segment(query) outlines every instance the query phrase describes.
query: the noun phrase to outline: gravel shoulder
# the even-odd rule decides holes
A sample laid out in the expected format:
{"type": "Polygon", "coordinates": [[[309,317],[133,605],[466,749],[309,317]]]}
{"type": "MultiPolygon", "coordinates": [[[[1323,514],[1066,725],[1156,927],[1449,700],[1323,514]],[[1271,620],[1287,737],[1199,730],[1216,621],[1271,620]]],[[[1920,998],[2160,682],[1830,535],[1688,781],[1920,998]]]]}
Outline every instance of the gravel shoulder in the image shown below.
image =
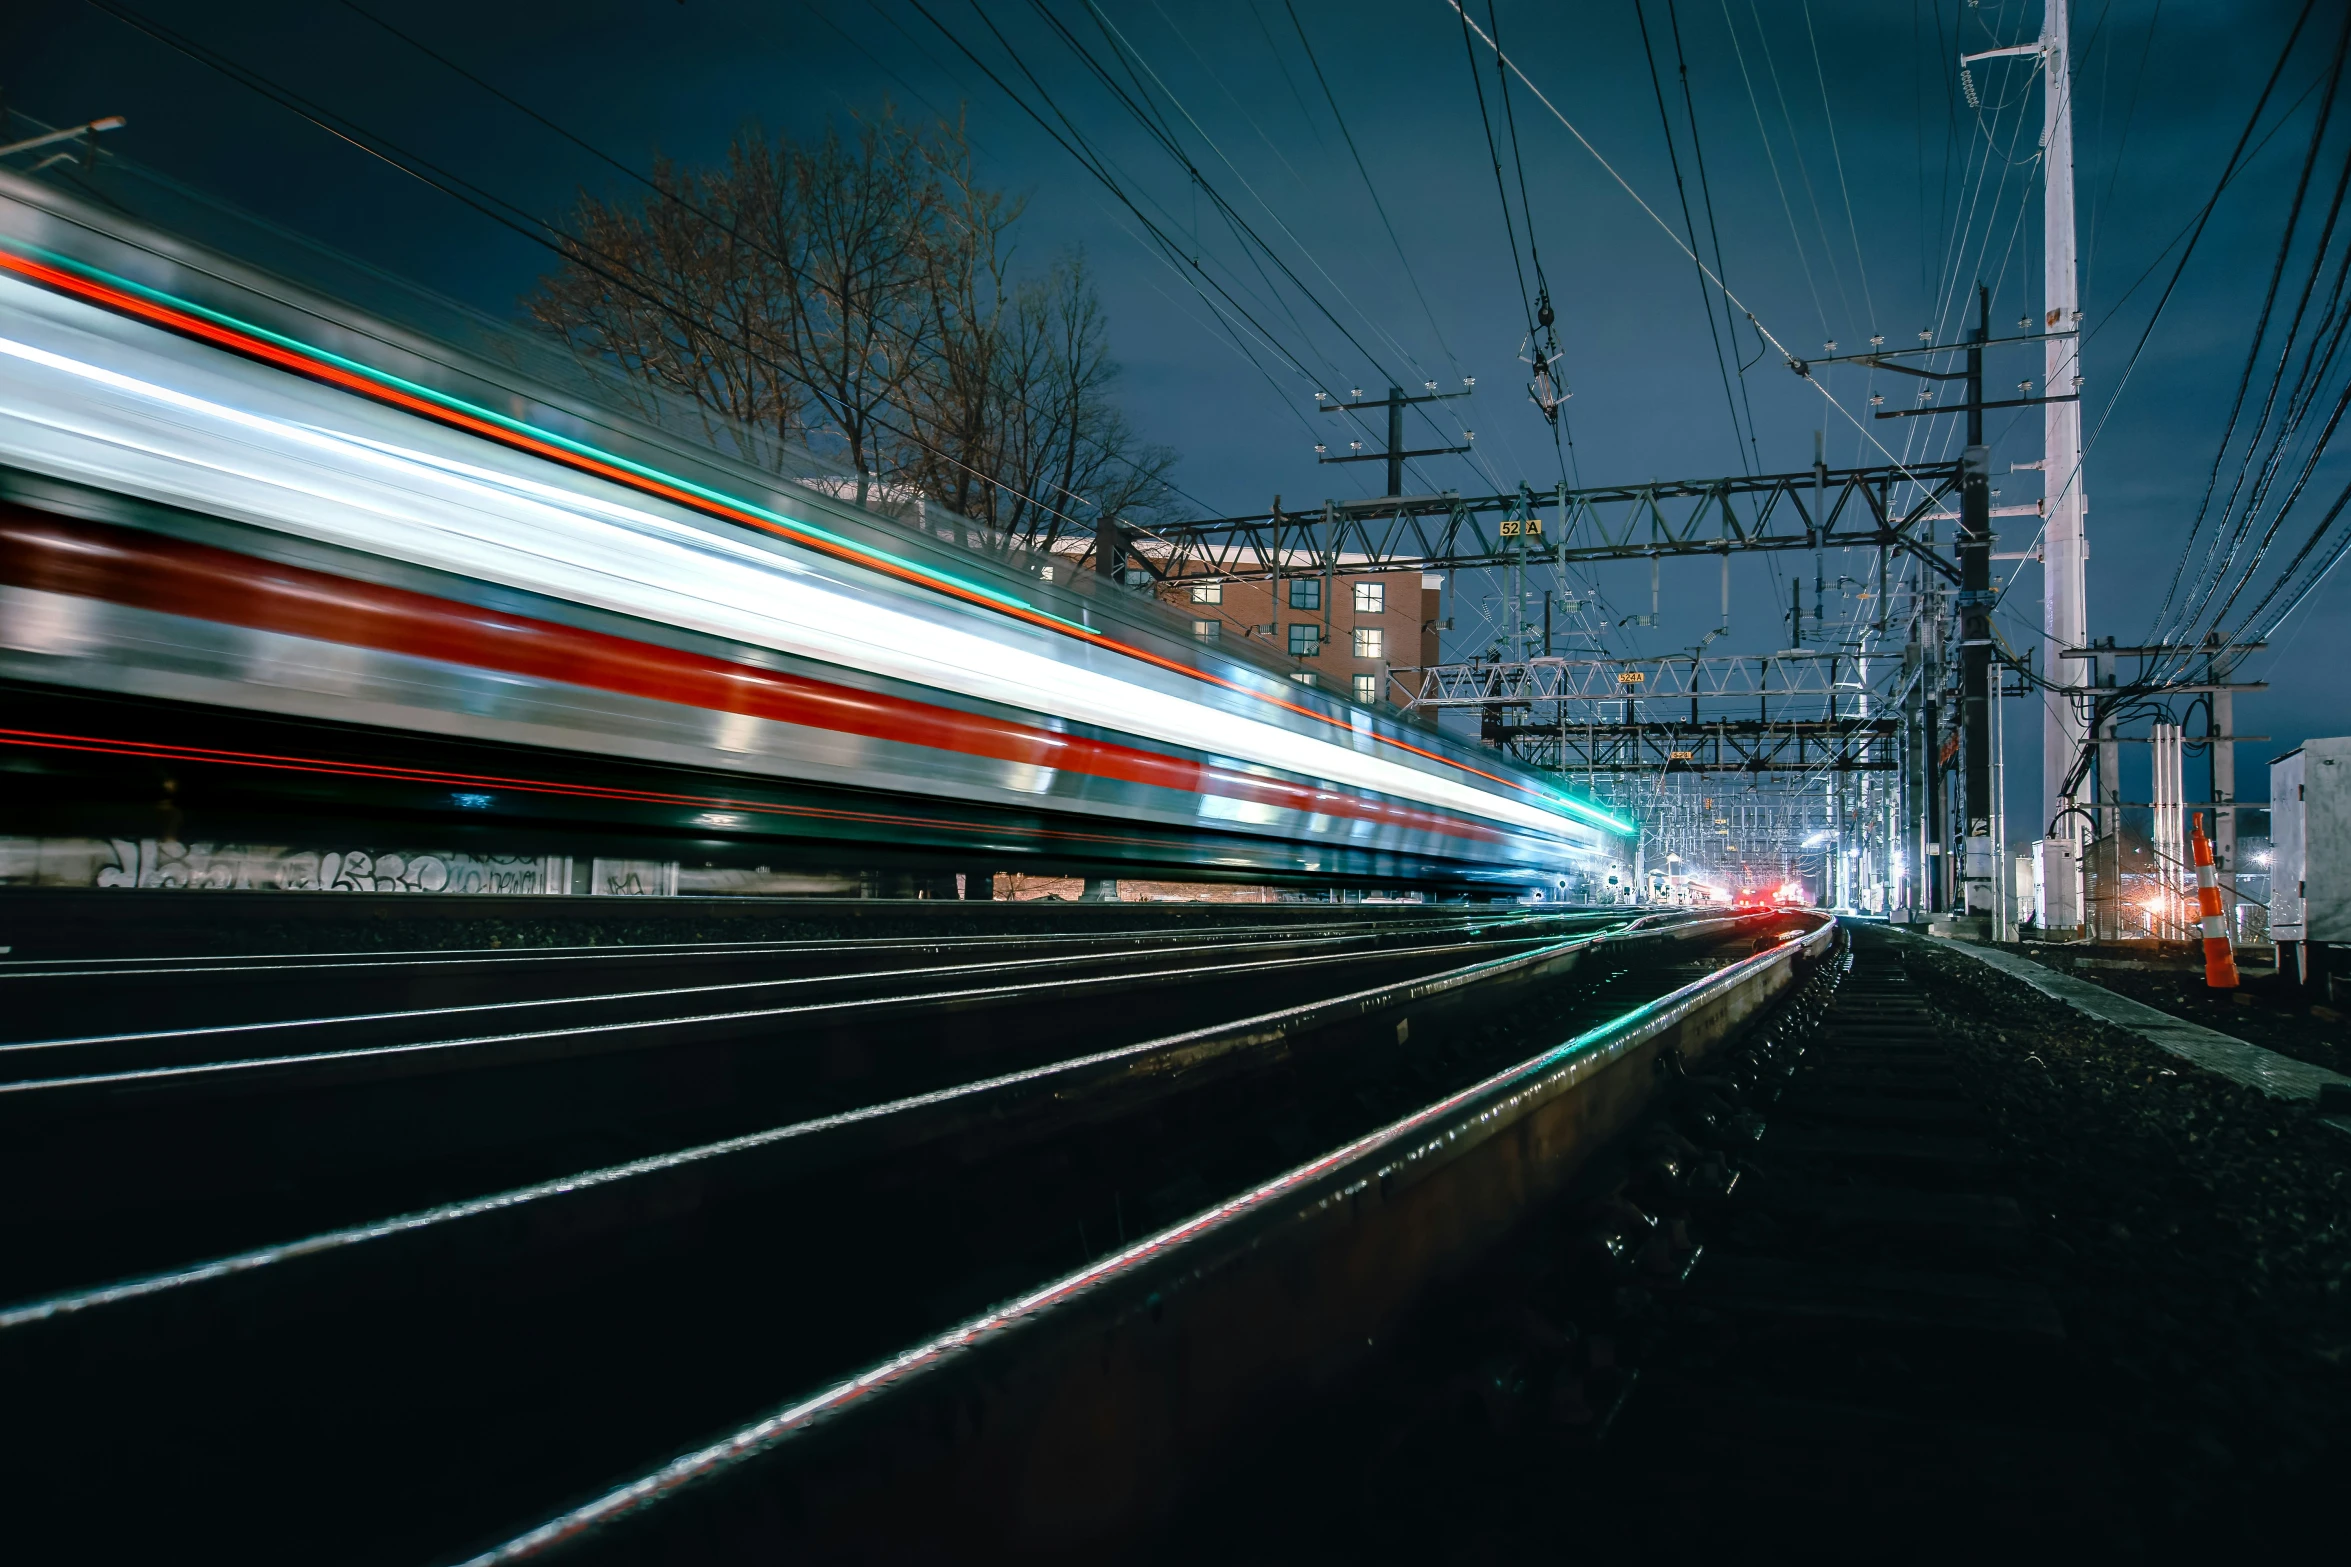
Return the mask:
{"type": "Polygon", "coordinates": [[[2234,991],[2215,991],[2206,985],[2200,956],[2173,960],[2163,957],[2114,957],[2065,946],[2009,945],[2002,949],[2217,1031],[2303,1061],[2351,1074],[2351,1027],[2340,1010],[2326,1004],[2322,990],[2280,983],[2275,970],[2244,965],[2241,986],[2234,991]]]}
{"type": "MultiPolygon", "coordinates": [[[[1930,998],[1967,1083],[2025,1178],[2049,1247],[2049,1272],[2074,1344],[2097,1376],[2113,1443],[2143,1490],[2148,1536],[2187,1551],[2298,1541],[2329,1516],[2351,1441],[2351,1145],[2305,1105],[2281,1102],[2190,1067],[2131,1034],[2085,1017],[1966,956],[1898,936],[1905,965],[1930,998]]],[[[2249,1039],[2234,1003],[2183,999],[2175,975],[2124,970],[2138,999],[2249,1039]]],[[[2303,1037],[2297,1050],[2273,1036],[2255,1042],[2339,1069],[2344,1057],[2303,1037]]]]}

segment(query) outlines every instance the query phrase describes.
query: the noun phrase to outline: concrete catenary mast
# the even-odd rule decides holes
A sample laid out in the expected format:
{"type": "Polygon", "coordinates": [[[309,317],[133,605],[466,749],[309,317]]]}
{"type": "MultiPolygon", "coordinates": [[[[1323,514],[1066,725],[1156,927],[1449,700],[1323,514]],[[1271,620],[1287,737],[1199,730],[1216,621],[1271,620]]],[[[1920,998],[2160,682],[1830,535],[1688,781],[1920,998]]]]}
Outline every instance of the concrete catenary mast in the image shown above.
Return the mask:
{"type": "MultiPolygon", "coordinates": [[[[2056,687],[2084,685],[2089,674],[2085,661],[2062,657],[2063,650],[2087,647],[2085,498],[2079,401],[2053,400],[2080,389],[2081,315],[2077,285],[2070,42],[2067,0],[2046,0],[2041,47],[2044,72],[2044,268],[2043,331],[2053,334],[2044,347],[2044,482],[2044,644],[2040,672],[2056,687]]],[[[2043,689],[2042,817],[2035,827],[2080,846],[2090,839],[2087,816],[2071,807],[2084,803],[2065,793],[2065,782],[2086,736],[2086,723],[2067,690],[2043,689]]]]}

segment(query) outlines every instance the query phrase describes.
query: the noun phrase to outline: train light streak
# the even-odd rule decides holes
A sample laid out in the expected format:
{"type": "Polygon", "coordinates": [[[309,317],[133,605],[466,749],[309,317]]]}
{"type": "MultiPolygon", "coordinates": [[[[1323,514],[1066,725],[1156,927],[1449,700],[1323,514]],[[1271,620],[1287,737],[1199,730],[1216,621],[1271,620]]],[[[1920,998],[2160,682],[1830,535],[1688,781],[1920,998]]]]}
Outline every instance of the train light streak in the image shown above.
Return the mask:
{"type": "MultiPolygon", "coordinates": [[[[651,508],[392,439],[236,405],[158,380],[173,366],[148,354],[136,374],[59,350],[73,335],[52,330],[52,345],[0,337],[0,354],[23,367],[0,388],[0,440],[12,461],[121,485],[126,466],[150,487],[188,487],[214,498],[216,509],[288,531],[777,650],[1337,783],[1558,837],[1574,837],[1577,819],[1606,814],[1532,790],[1515,799],[1203,702],[1150,677],[1068,661],[1029,630],[1021,633],[951,607],[888,600],[757,545],[651,508]]],[[[84,352],[131,351],[85,334],[84,352]]]]}
{"type": "MultiPolygon", "coordinates": [[[[936,591],[1059,636],[1071,637],[1184,678],[1236,693],[1324,725],[1353,729],[1350,722],[1126,643],[965,579],[896,557],[812,524],[489,410],[63,256],[12,240],[0,245],[0,266],[28,281],[16,286],[85,302],[85,308],[125,314],[402,409],[706,515],[759,528],[834,558],[936,591]]],[[[1505,787],[1539,803],[1531,814],[1499,817],[1539,831],[1558,832],[1560,817],[1623,835],[1634,829],[1610,813],[1555,790],[1480,769],[1399,738],[1374,733],[1374,742],[1505,787]]],[[[510,472],[502,483],[522,493],[556,489],[510,472]]],[[[559,505],[615,511],[564,488],[559,505]]],[[[1453,801],[1492,798],[1478,788],[1445,791],[1453,801]]],[[[1213,741],[1157,734],[1157,738],[1218,748],[1213,741]]],[[[1352,754],[1330,742],[1307,742],[1325,753],[1352,754]]],[[[1390,765],[1395,773],[1427,779],[1418,769],[1390,765]]],[[[1182,702],[1193,715],[1216,711],[1196,702],[1182,702]]],[[[397,455],[428,464],[433,460],[409,449],[397,455]]],[[[1492,806],[1455,805],[1495,816],[1492,806]]],[[[1128,694],[1148,688],[1116,680],[1128,694]]],[[[455,471],[477,466],[443,458],[455,471]]],[[[763,558],[771,575],[779,564],[772,555],[763,558]]]]}

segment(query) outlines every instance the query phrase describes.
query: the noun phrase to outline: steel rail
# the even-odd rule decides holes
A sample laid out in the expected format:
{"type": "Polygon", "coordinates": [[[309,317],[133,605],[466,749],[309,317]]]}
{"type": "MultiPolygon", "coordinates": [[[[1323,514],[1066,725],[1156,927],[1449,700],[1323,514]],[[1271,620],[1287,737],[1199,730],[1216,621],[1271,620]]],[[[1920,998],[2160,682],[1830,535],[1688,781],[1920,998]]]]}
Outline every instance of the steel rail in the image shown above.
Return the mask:
{"type": "MultiPolygon", "coordinates": [[[[784,1271],[818,1292],[819,1305],[799,1311],[816,1336],[781,1354],[812,1380],[855,1360],[825,1346],[875,1304],[840,1272],[828,1243],[842,1227],[792,1217],[848,1203],[858,1215],[900,1213],[940,1240],[957,1233],[959,1201],[906,1186],[904,1171],[992,1170],[983,1208],[1025,1214],[1025,1183],[1051,1175],[1071,1138],[1128,1147],[1135,1116],[1182,1115],[1193,1133],[1110,1173],[1140,1194],[1167,1160],[1192,1161],[1189,1135],[1213,1136],[1233,1109],[1261,1098],[1261,1075],[1298,1061],[1310,1084],[1345,1082],[1365,1055],[1389,1062],[1391,1094],[1413,1081],[1411,1045],[1472,1038],[1501,1007],[1552,1006],[1546,984],[1571,969],[1595,974],[1604,995],[1626,965],[1590,962],[1610,949],[1674,955],[1753,922],[1710,921],[1591,934],[1417,978],[853,1108],[833,1117],[800,1117],[765,1131],[300,1236],[100,1286],[38,1296],[0,1314],[0,1356],[19,1370],[26,1407],[68,1398],[42,1449],[55,1458],[84,1445],[59,1433],[97,1419],[110,1473],[193,1459],[169,1430],[206,1420],[214,1383],[243,1390],[218,1412],[241,1434],[257,1399],[304,1407],[326,1397],[315,1462],[449,1403],[469,1343],[512,1340],[544,1307],[567,1301],[561,1343],[611,1343],[620,1364],[528,1363],[497,1382],[510,1393],[560,1370],[572,1397],[652,1397],[634,1372],[667,1352],[610,1337],[636,1307],[596,1305],[627,1269],[654,1268],[671,1292],[670,1330],[703,1322],[686,1283],[641,1250],[667,1246],[712,1288],[735,1275],[708,1253],[818,1246],[784,1271]],[[294,1324],[336,1323],[319,1349],[372,1365],[378,1333],[393,1333],[431,1386],[346,1380],[299,1350],[297,1366],[276,1360],[294,1324]],[[172,1409],[163,1422],[124,1419],[116,1397],[88,1382],[104,1366],[114,1385],[172,1409]]],[[[448,1548],[496,1520],[494,1503],[429,1536],[440,1504],[403,1503],[362,1465],[320,1519],[390,1501],[411,1510],[409,1556],[448,1548]]],[[[680,1393],[644,1407],[652,1437],[604,1417],[596,1441],[619,1459],[585,1459],[604,1474],[704,1425],[704,1398],[680,1393]]],[[[154,1515],[160,1529],[203,1528],[254,1500],[209,1486],[154,1515]]],[[[509,1515],[576,1490],[559,1460],[531,1461],[518,1476],[509,1515]]],[[[538,1450],[529,1424],[549,1407],[538,1397],[493,1400],[500,1451],[538,1450]]],[[[1050,1277],[1030,1232],[1086,1193],[1078,1189],[1016,1225],[1013,1250],[1028,1278],[1050,1277]]],[[[775,1332],[776,1318],[730,1312],[723,1331],[775,1332]]],[[[993,1245],[950,1250],[965,1270],[998,1255],[993,1245]]],[[[290,1546],[265,1530],[241,1536],[256,1555],[290,1546]]],[[[394,1472],[440,1476],[423,1458],[394,1472]]],[[[969,1279],[954,1287],[967,1302],[986,1298],[969,1279]]],[[[909,1264],[934,1255],[910,1237],[909,1264]]],[[[544,1321],[514,1347],[544,1338],[544,1321]]]]}
{"type": "Polygon", "coordinates": [[[1490,959],[1413,981],[1388,984],[881,1102],[454,1203],[368,1222],[90,1289],[68,1291],[0,1310],[0,1331],[239,1275],[358,1245],[433,1230],[687,1170],[694,1170],[824,1134],[950,1108],[963,1115],[998,1115],[1004,1112],[979,1100],[1009,1100],[1018,1092],[1033,1101],[1064,1105],[1117,1079],[1156,1078],[1356,1018],[1457,993],[1483,983],[1542,973],[1624,932],[1609,932],[1548,945],[1535,952],[1490,959]]]}
{"type": "MultiPolygon", "coordinates": [[[[1324,931],[1391,931],[1407,928],[1439,928],[1522,919],[1617,918],[1608,910],[1565,909],[1554,912],[1453,911],[1423,915],[1387,914],[1361,919],[1332,918],[1255,924],[1152,927],[1124,930],[822,939],[806,938],[739,942],[621,943],[536,947],[471,948],[168,955],[146,958],[0,959],[0,987],[23,980],[265,973],[273,977],[309,970],[333,971],[415,967],[445,969],[477,965],[491,968],[586,963],[598,965],[690,958],[719,958],[989,949],[1010,946],[1183,944],[1202,939],[1265,935],[1307,935],[1324,931]]],[[[941,905],[965,915],[969,905],[941,905]]]]}
{"type": "MultiPolygon", "coordinates": [[[[866,1510],[893,1481],[860,1473],[849,1449],[860,1446],[894,1477],[923,1487],[934,1516],[953,1516],[967,1539],[988,1537],[985,1521],[1039,1497],[998,1470],[972,1484],[990,1449],[1037,1439],[1006,1433],[1008,1421],[1084,1420],[1111,1382],[1150,1376],[1140,1341],[1182,1337],[1183,1318],[1213,1318],[1253,1273],[1284,1269],[1283,1305],[1306,1316],[1330,1299],[1331,1278],[1313,1278],[1300,1247],[1343,1245],[1353,1229],[1359,1255],[1399,1209],[1427,1196],[1444,1177],[1503,1147],[1519,1162],[1548,1158],[1553,1186],[1578,1162],[1569,1147],[1526,1149],[1538,1118],[1558,1115],[1620,1064],[1671,1039],[1710,1043],[1793,982],[1797,957],[1817,957],[1834,937],[1835,923],[1822,918],[1813,930],[1683,986],[1130,1245],[873,1364],[468,1559],[467,1567],[536,1561],[610,1536],[605,1531],[687,1493],[734,1481],[738,1497],[764,1480],[822,1518],[836,1505],[899,1537],[912,1521],[866,1510]],[[801,1490],[790,1470],[792,1457],[823,1436],[837,1438],[805,1465],[815,1489],[801,1490]],[[878,1430],[891,1417],[923,1432],[894,1442],[878,1430]],[[1057,1400],[1056,1388],[1072,1378],[1089,1382],[1088,1397],[1057,1400]],[[992,1503],[977,1493],[983,1484],[1004,1486],[992,1503]]],[[[1359,1358],[1349,1349],[1369,1321],[1385,1325],[1425,1280],[1368,1291],[1349,1275],[1364,1301],[1304,1331],[1311,1344],[1283,1367],[1292,1377],[1359,1358]]],[[[1528,1180],[1504,1181],[1506,1213],[1479,1213],[1475,1230],[1415,1256],[1422,1269],[1491,1240],[1532,1197],[1528,1180]]],[[[1180,1438],[1153,1443],[1153,1465],[1136,1458],[1134,1491],[1165,1485],[1180,1438]]],[[[1216,1370],[1188,1361],[1195,1401],[1216,1404],[1216,1370]]],[[[1131,1422],[1089,1425],[1103,1447],[1137,1442],[1131,1422]]],[[[1223,1353],[1263,1377],[1269,1355],[1263,1343],[1223,1353]]],[[[1192,1335],[1174,1358],[1218,1353],[1192,1335]]],[[[1167,1406],[1135,1401],[1127,1409],[1181,1406],[1172,1386],[1167,1406]]],[[[1264,1339],[1297,1324],[1260,1323],[1264,1339]]]]}
{"type": "MultiPolygon", "coordinates": [[[[32,1052],[91,1051],[104,1046],[151,1047],[296,1034],[300,1030],[361,1030],[360,1025],[427,1026],[447,1021],[508,1014],[523,1018],[555,1008],[610,1008],[633,1002],[692,1002],[758,993],[890,986],[893,982],[932,983],[989,976],[1183,958],[1187,968],[1146,971],[1144,978],[1179,973],[1269,951],[1324,948],[1379,949],[1378,931],[1342,931],[1299,936],[1284,935],[1189,944],[1172,953],[1161,950],[1027,954],[981,961],[782,976],[643,989],[599,991],[440,1006],[236,1022],[0,1042],[0,1062],[32,1052]]],[[[1501,941],[1544,939],[1544,933],[1463,932],[1501,941]]],[[[631,1020],[661,1023],[666,1014],[631,1020]]],[[[1262,959],[1237,966],[1245,970],[1258,967],[1262,959]]]]}
{"type": "MultiPolygon", "coordinates": [[[[588,1023],[323,1050],[0,1082],[0,1097],[58,1091],[136,1086],[146,1093],[174,1084],[216,1083],[233,1074],[266,1077],[302,1067],[333,1068],[336,1077],[373,1076],[416,1060],[440,1060],[451,1051],[495,1052],[499,1064],[630,1048],[628,1035],[771,1022],[864,1010],[900,1009],[1070,997],[1090,991],[1194,980],[1209,972],[1226,978],[1360,960],[1373,954],[1352,950],[1297,958],[1274,958],[1055,979],[1027,984],[987,985],[597,1023],[588,1023]]],[[[1379,952],[1377,956],[1399,960],[1542,939],[1521,936],[1379,952]]],[[[974,966],[986,972],[1026,969],[1037,965],[1017,963],[974,966]]],[[[219,1033],[259,1032],[279,1024],[232,1025],[219,1033]]],[[[565,1005],[591,1004],[614,998],[563,999],[565,1005]]],[[[66,1046],[116,1042],[103,1039],[56,1042],[66,1046]]],[[[938,978],[941,970],[913,970],[925,978],[938,978]]],[[[129,1041],[175,1037],[135,1035],[129,1041]]],[[[644,1039],[640,1047],[664,1042],[644,1039]]]]}

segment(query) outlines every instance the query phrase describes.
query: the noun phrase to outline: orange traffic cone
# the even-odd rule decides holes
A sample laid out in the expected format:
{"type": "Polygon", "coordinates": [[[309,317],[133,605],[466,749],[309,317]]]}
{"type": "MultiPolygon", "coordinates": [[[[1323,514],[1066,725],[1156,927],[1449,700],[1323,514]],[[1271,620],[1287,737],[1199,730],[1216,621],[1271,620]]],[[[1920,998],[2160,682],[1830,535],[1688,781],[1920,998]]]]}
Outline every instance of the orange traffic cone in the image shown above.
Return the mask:
{"type": "Polygon", "coordinates": [[[2208,988],[2238,988],[2240,979],[2227,926],[2211,844],[2205,835],[2201,811],[2193,817],[2192,852],[2197,875],[2208,988]]]}

